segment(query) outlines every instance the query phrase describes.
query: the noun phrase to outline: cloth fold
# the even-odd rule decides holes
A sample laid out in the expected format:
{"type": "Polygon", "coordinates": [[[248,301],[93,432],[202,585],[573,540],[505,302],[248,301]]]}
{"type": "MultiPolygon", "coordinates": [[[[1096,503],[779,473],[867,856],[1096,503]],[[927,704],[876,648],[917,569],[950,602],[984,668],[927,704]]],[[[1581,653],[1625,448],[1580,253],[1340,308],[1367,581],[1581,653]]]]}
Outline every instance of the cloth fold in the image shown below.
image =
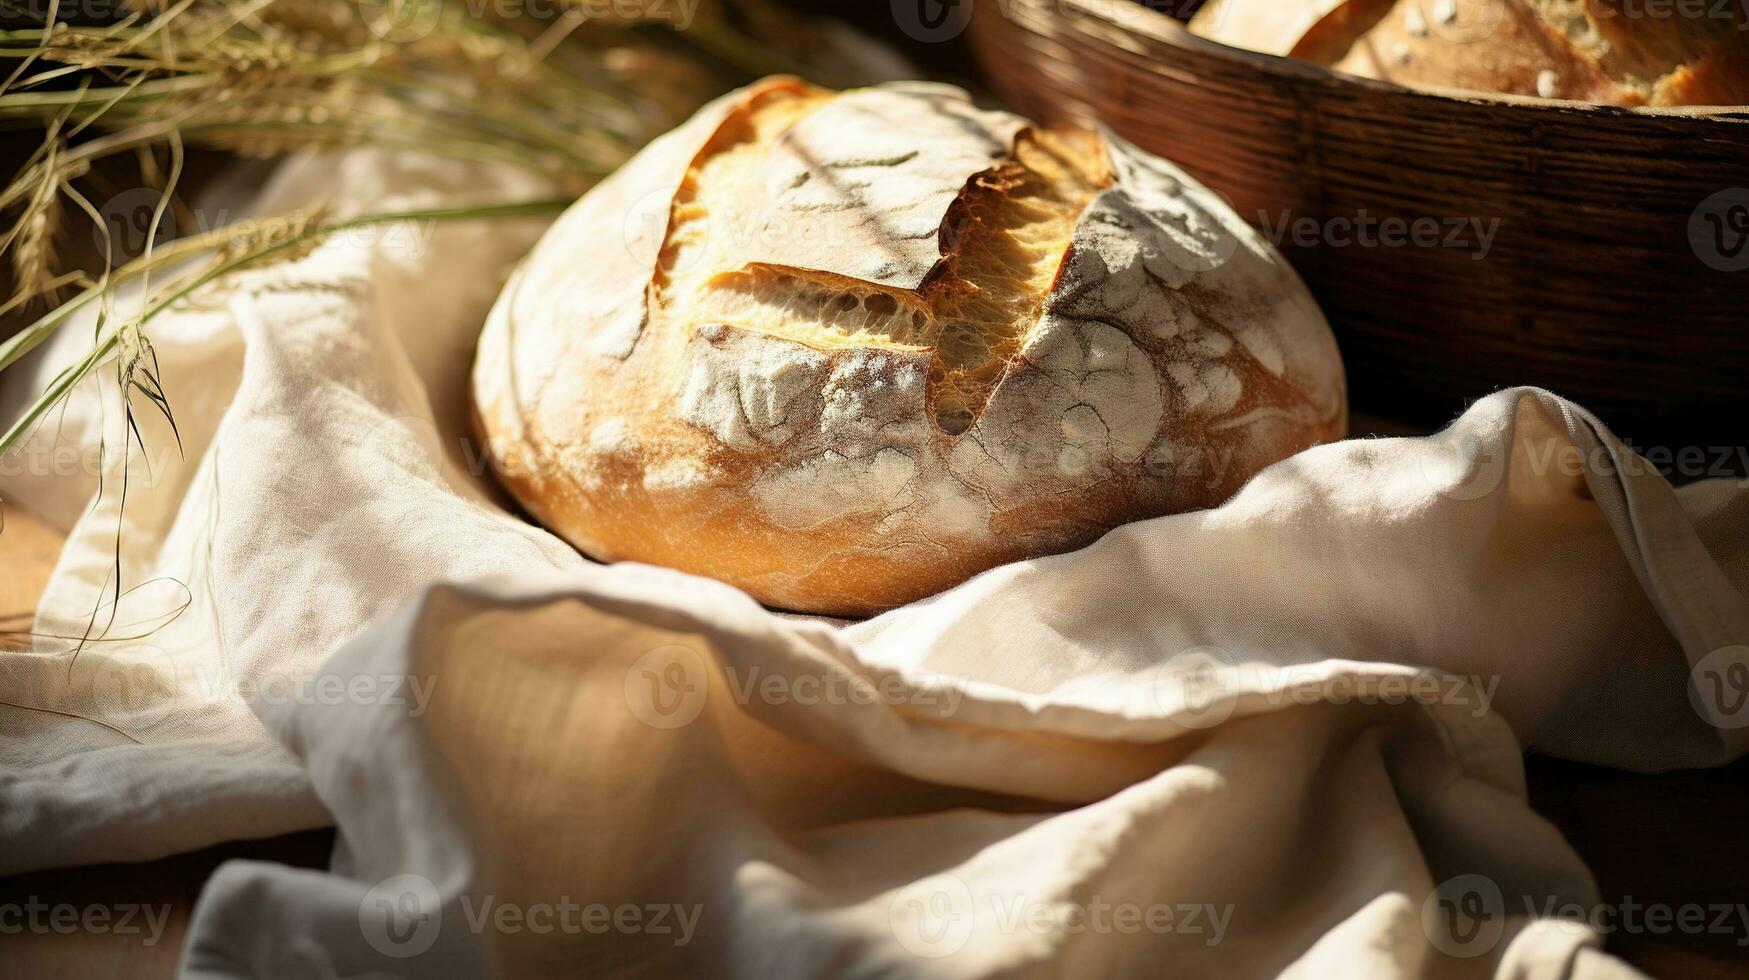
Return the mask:
{"type": "MultiPolygon", "coordinates": [[[[337,823],[341,840],[328,874],[236,861],[202,894],[183,963],[189,976],[673,974],[1028,976],[1174,971],[1187,975],[1626,976],[1589,925],[1540,912],[1600,902],[1585,866],[1524,800],[1523,749],[1638,771],[1723,764],[1743,754],[1749,716],[1720,683],[1749,659],[1749,491],[1721,479],[1674,489],[1582,408],[1535,388],[1491,394],[1438,436],[1323,445],[1267,469],[1221,508],[1127,525],[1082,551],[1004,566],[929,600],[851,625],[773,614],[727,586],[653,567],[596,565],[505,509],[467,427],[466,375],[478,326],[506,272],[540,229],[524,222],[383,227],[333,240],[298,262],[258,271],[151,325],[184,452],[161,420],[141,414],[142,445],[74,475],[31,464],[67,445],[125,445],[114,384],[87,387],[0,472],[0,494],[69,529],[69,542],[39,611],[35,650],[0,656],[0,871],[158,856],[218,841],[337,823]],[[129,466],[126,509],[112,491],[129,466]],[[97,638],[76,642],[97,609],[97,638]]],[[[533,194],[508,171],[361,152],[294,163],[269,188],[263,211],[326,199],[339,211],[533,194]]],[[[80,354],[90,332],[71,326],[32,365],[40,381],[80,354]]],[[[10,380],[0,404],[10,415],[30,392],[10,380]]]]}

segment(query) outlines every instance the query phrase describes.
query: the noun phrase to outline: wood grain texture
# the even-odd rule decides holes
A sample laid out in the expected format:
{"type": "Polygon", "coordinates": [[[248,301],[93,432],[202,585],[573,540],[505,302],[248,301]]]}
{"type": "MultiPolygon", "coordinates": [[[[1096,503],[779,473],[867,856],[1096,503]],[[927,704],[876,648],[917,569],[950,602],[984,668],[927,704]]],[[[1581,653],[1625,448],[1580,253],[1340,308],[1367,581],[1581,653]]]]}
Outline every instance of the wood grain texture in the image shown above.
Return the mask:
{"type": "Polygon", "coordinates": [[[146,863],[100,865],[32,873],[0,879],[0,907],[14,906],[22,911],[8,915],[8,926],[20,928],[0,935],[0,976],[12,980],[168,980],[174,976],[195,903],[207,880],[222,862],[234,859],[273,861],[305,868],[326,867],[333,847],[334,831],[320,830],[257,841],[236,842],[146,863]]]}
{"type": "Polygon", "coordinates": [[[1309,283],[1337,331],[1349,368],[1355,406],[1435,424],[1448,420],[1468,401],[1508,384],[1545,386],[1596,410],[1618,433],[1642,446],[1738,445],[1748,436],[1739,422],[1749,405],[1749,271],[1721,271],[1701,259],[1711,240],[1690,242],[1691,218],[1713,194],[1739,187],[1749,208],[1749,109],[1622,109],[1516,97],[1416,91],[1336,74],[1311,64],[1240,51],[1189,34],[1179,23],[1142,6],[1101,0],[1014,0],[975,7],[969,45],[993,89],[1024,113],[1049,120],[1101,121],[1128,139],[1171,159],[1225,195],[1244,218],[1264,230],[1290,228],[1278,244],[1309,283]],[[1437,221],[1442,245],[1337,245],[1343,222],[1437,221]],[[1454,220],[1499,221],[1484,256],[1481,232],[1471,225],[1466,246],[1445,245],[1454,220]],[[1309,218],[1316,233],[1297,244],[1291,228],[1309,218]]]}
{"type": "Polygon", "coordinates": [[[62,536],[38,520],[0,501],[0,650],[28,649],[28,631],[34,618],[36,605],[60,552],[62,536]]]}
{"type": "MultiPolygon", "coordinates": [[[[151,980],[173,977],[193,905],[206,881],[221,862],[235,858],[270,860],[310,868],[326,866],[335,834],[327,829],[260,841],[232,843],[152,862],[52,870],[0,878],[0,907],[8,910],[0,936],[0,978],[7,980],[84,980],[97,977],[151,980]],[[146,906],[160,929],[155,935],[147,929],[146,906]]],[[[0,649],[21,649],[29,642],[24,635],[60,551],[63,539],[52,527],[1,501],[4,525],[0,527],[0,649]]]]}
{"type": "MultiPolygon", "coordinates": [[[[1613,910],[1658,905],[1675,911],[1693,903],[1713,909],[1749,904],[1749,849],[1741,845],[1744,813],[1749,813],[1749,757],[1722,769],[1638,775],[1531,755],[1525,762],[1531,806],[1556,826],[1593,871],[1602,901],[1613,910]]],[[[1605,949],[1653,977],[1714,980],[1749,977],[1749,924],[1738,914],[1719,924],[1709,912],[1706,930],[1695,934],[1649,922],[1640,913],[1633,927],[1620,927],[1606,936],[1605,949]]]]}

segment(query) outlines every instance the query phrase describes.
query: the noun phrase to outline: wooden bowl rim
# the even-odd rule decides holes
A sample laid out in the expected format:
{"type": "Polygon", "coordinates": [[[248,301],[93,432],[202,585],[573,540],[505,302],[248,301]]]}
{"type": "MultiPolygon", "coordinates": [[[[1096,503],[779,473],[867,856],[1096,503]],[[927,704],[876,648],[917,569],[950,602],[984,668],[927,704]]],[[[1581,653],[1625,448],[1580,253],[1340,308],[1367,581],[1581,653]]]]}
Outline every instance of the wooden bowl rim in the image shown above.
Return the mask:
{"type": "MultiPolygon", "coordinates": [[[[1538,112],[1583,113],[1601,117],[1649,117],[1663,119],[1697,119],[1708,123],[1749,124],[1749,106],[1705,106],[1631,107],[1431,86],[1407,87],[1391,82],[1352,75],[1311,62],[1239,48],[1191,33],[1186,25],[1146,5],[1125,0],[1048,0],[1045,6],[1064,10],[1148,37],[1174,47],[1195,50],[1250,65],[1253,69],[1272,76],[1327,85],[1361,88],[1394,95],[1404,95],[1482,106],[1501,106],[1538,112]]],[[[1010,0],[997,6],[1005,11],[1011,3],[1025,8],[1026,0],[1010,0]]]]}

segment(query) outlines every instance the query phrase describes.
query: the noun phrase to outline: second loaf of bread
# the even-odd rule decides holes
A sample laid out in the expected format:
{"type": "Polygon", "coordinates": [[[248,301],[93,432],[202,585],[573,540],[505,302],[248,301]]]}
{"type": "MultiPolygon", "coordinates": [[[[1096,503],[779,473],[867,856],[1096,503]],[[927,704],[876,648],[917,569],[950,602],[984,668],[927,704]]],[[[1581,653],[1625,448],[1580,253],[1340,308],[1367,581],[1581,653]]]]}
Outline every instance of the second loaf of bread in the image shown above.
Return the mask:
{"type": "Polygon", "coordinates": [[[1437,87],[1633,106],[1741,105],[1749,102],[1749,10],[1736,0],[1669,3],[1641,0],[1211,0],[1192,18],[1191,31],[1223,43],[1324,64],[1347,73],[1418,87],[1437,87]]]}

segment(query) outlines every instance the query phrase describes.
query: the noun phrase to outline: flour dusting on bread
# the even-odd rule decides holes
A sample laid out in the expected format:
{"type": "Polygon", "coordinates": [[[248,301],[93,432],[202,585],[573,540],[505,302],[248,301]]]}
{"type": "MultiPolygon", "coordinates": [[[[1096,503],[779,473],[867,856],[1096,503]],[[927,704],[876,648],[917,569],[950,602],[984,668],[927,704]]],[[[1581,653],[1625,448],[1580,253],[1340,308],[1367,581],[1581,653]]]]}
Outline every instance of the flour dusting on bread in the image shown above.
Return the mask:
{"type": "Polygon", "coordinates": [[[504,483],[535,516],[600,559],[657,562],[727,580],[776,606],[845,615],[869,614],[940,590],[1001,562],[1075,548],[1126,521],[1218,503],[1259,467],[1344,430],[1341,362],[1318,308],[1279,256],[1216,197],[1179,170],[1105,134],[1042,130],[1008,113],[986,111],[952,87],[909,82],[838,94],[775,78],[725,98],[577,205],[541,243],[488,322],[476,367],[477,415],[504,483]],[[630,232],[607,210],[654,187],[658,206],[630,232]]]}

